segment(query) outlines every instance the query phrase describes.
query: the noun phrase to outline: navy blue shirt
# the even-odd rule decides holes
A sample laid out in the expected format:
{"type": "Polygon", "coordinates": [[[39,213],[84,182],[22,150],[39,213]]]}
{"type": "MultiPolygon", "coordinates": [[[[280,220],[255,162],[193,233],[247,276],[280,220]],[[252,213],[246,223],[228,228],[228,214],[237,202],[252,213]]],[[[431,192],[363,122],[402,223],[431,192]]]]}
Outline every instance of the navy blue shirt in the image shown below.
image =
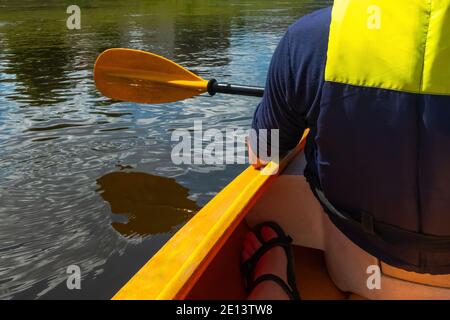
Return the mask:
{"type": "Polygon", "coordinates": [[[282,154],[294,148],[298,143],[307,127],[315,126],[315,116],[319,110],[321,88],[324,83],[324,75],[327,55],[329,31],[331,20],[331,8],[325,8],[303,17],[290,26],[274,53],[268,74],[264,96],[255,113],[252,128],[257,130],[262,129],[280,129],[280,153],[282,154]]]}

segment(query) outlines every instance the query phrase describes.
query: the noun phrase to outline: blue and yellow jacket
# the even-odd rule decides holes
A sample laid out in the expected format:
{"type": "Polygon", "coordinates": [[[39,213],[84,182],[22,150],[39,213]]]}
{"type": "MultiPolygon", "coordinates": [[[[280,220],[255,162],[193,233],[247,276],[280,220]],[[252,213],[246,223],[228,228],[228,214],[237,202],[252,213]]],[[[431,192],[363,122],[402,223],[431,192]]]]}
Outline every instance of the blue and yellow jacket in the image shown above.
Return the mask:
{"type": "Polygon", "coordinates": [[[450,0],[335,0],[333,7],[306,16],[291,26],[275,52],[269,72],[265,95],[255,114],[253,125],[255,129],[280,129],[281,152],[293,148],[306,127],[311,129],[307,150],[308,167],[305,173],[313,189],[335,225],[360,247],[387,263],[411,271],[435,274],[450,274],[450,0]]]}

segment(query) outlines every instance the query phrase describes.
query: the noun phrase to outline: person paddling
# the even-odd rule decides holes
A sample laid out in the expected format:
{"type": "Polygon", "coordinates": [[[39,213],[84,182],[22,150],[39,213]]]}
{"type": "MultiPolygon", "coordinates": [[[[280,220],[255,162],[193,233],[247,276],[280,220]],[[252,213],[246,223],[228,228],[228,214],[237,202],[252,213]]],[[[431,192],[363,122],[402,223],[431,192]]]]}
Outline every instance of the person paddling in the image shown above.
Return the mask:
{"type": "MultiPolygon", "coordinates": [[[[345,0],[335,0],[333,7],[320,10],[306,16],[291,25],[275,51],[269,71],[264,96],[255,113],[252,126],[254,130],[279,129],[280,155],[294,148],[306,129],[310,129],[306,150],[307,165],[305,175],[315,195],[333,224],[345,238],[376,259],[399,269],[419,274],[450,275],[450,198],[448,188],[450,177],[450,30],[450,0],[422,1],[399,0],[389,1],[345,0]]],[[[260,226],[248,234],[243,245],[242,259],[250,299],[299,299],[289,255],[290,240],[275,223],[260,226]]],[[[249,151],[251,159],[257,158],[254,141],[250,144],[249,151]]],[[[258,168],[265,164],[255,161],[258,168]]],[[[269,144],[271,140],[258,142],[269,144]]]]}

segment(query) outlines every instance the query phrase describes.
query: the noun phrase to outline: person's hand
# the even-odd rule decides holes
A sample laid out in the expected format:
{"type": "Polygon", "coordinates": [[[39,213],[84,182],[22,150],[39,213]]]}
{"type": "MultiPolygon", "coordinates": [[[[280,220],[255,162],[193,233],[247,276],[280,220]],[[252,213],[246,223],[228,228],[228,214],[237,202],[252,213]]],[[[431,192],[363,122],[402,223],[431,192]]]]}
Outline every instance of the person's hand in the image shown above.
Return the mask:
{"type": "Polygon", "coordinates": [[[249,141],[249,139],[247,139],[247,144],[249,156],[249,160],[252,165],[255,169],[261,169],[267,165],[269,163],[266,161],[264,161],[258,158],[257,153],[253,151],[252,145],[249,141]]]}

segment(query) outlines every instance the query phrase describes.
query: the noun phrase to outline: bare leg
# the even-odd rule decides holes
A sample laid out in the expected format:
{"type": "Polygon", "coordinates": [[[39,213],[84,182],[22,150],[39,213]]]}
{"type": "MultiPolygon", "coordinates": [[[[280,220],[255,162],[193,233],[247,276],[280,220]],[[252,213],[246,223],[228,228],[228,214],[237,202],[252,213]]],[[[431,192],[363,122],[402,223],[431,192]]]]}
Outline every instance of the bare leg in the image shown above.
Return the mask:
{"type": "MultiPolygon", "coordinates": [[[[281,247],[275,247],[262,256],[255,268],[254,275],[254,279],[266,274],[272,274],[276,275],[282,279],[287,283],[287,259],[285,250],[281,247]]],[[[286,293],[277,283],[270,281],[263,282],[255,288],[248,298],[250,300],[288,300],[289,297],[286,293]]],[[[262,245],[253,232],[250,232],[245,238],[242,256],[243,261],[249,260],[262,245]]],[[[269,227],[263,227],[261,231],[262,238],[267,242],[277,237],[276,232],[269,227]]]]}

